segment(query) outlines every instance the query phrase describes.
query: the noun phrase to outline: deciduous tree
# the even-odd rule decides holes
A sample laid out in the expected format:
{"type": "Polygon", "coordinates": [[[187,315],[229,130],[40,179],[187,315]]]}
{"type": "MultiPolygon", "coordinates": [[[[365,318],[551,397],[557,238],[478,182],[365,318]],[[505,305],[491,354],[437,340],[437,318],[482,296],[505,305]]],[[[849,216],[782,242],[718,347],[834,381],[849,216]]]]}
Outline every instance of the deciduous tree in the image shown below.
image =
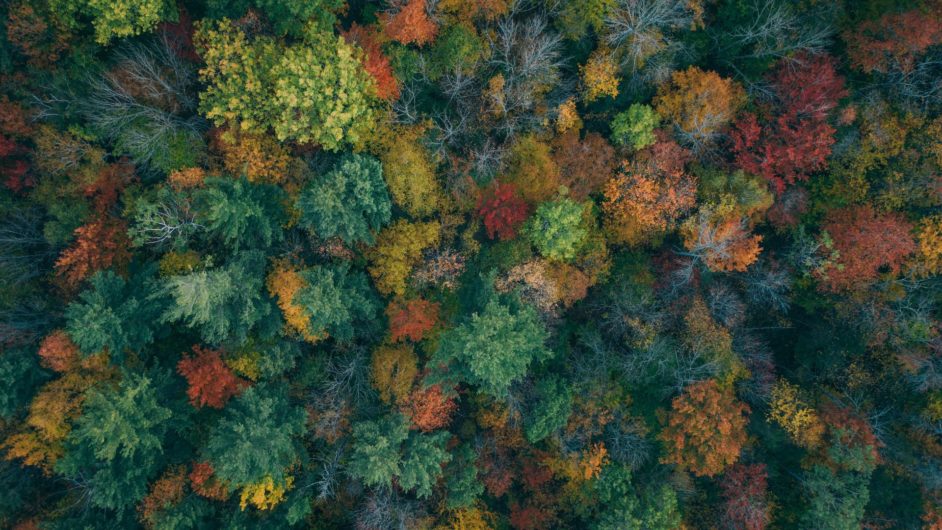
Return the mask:
{"type": "Polygon", "coordinates": [[[746,441],[746,415],[750,410],[748,406],[737,401],[731,390],[720,388],[714,380],[708,380],[689,385],[681,395],[674,398],[668,418],[668,424],[659,436],[668,453],[662,458],[662,462],[675,464],[699,476],[715,476],[738,460],[742,448],[746,441]]]}
{"type": "Polygon", "coordinates": [[[670,81],[660,87],[653,103],[658,114],[673,124],[682,142],[695,148],[700,149],[714,140],[718,132],[734,118],[736,113],[746,100],[744,91],[736,81],[720,77],[716,72],[702,70],[698,67],[692,66],[684,70],[674,72],[670,81]]]}
{"type": "Polygon", "coordinates": [[[221,409],[230,398],[238,394],[247,386],[247,382],[237,377],[225,364],[220,355],[220,351],[194,346],[193,351],[195,356],[184,355],[177,365],[177,369],[186,380],[189,386],[187,393],[191,403],[195,407],[208,406],[214,408],[221,409]]]}

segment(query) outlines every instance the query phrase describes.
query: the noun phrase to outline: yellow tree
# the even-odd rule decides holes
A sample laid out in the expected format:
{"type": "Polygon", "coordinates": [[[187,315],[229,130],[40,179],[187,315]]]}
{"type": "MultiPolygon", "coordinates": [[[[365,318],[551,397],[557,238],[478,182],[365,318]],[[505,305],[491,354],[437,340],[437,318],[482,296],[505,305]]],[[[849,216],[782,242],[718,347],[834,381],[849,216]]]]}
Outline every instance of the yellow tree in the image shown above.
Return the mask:
{"type": "Polygon", "coordinates": [[[659,115],[673,123],[680,138],[686,143],[695,147],[701,147],[715,138],[716,133],[733,119],[737,111],[746,101],[745,91],[736,81],[720,77],[716,72],[702,70],[694,65],[685,70],[674,72],[670,81],[660,86],[653,103],[659,115]]]}
{"type": "Polygon", "coordinates": [[[438,245],[440,237],[440,226],[437,222],[414,223],[401,219],[381,231],[377,239],[377,245],[369,252],[370,265],[368,269],[378,290],[385,295],[395,294],[401,296],[405,293],[408,279],[414,267],[421,261],[423,251],[438,245]]]}

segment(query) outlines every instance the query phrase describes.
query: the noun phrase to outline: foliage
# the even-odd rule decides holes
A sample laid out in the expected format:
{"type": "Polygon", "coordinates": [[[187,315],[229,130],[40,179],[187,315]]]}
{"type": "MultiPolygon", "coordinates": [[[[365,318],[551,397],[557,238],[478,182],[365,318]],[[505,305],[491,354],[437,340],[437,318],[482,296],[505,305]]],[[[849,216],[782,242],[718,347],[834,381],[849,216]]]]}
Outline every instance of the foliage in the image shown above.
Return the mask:
{"type": "Polygon", "coordinates": [[[217,23],[200,25],[195,36],[196,47],[207,64],[200,72],[200,78],[208,86],[200,96],[200,110],[218,125],[227,122],[243,131],[259,133],[272,129],[278,139],[317,143],[329,150],[338,150],[343,145],[357,142],[373,120],[373,104],[369,79],[357,59],[354,49],[339,37],[332,37],[316,27],[305,28],[303,42],[286,48],[271,38],[257,37],[253,40],[226,19],[217,23]]]}
{"type": "Polygon", "coordinates": [[[746,439],[744,415],[750,410],[747,405],[737,402],[731,391],[721,389],[713,379],[689,385],[681,395],[674,398],[666,427],[661,433],[660,438],[668,449],[664,462],[676,464],[698,476],[715,476],[737,461],[746,439]]]}
{"type": "Polygon", "coordinates": [[[491,298],[480,313],[475,313],[466,321],[443,335],[433,358],[434,365],[448,365],[447,372],[442,376],[450,380],[463,381],[477,386],[484,392],[496,397],[504,397],[510,384],[524,376],[532,363],[541,362],[551,357],[553,353],[544,346],[547,336],[546,330],[535,311],[529,307],[514,307],[491,298]]]}
{"type": "Polygon", "coordinates": [[[389,38],[403,44],[413,43],[419,46],[433,42],[439,28],[428,18],[426,0],[405,0],[397,12],[386,15],[383,19],[384,31],[389,38]]]}
{"type": "Polygon", "coordinates": [[[236,487],[256,485],[265,481],[283,484],[287,477],[287,470],[295,465],[302,453],[298,437],[305,431],[306,415],[302,409],[290,403],[285,387],[277,385],[256,385],[247,389],[226,408],[224,417],[213,427],[205,446],[205,457],[211,465],[215,477],[236,487]]]}
{"type": "Polygon", "coordinates": [[[635,103],[631,105],[627,110],[616,115],[610,124],[612,141],[615,145],[624,146],[629,146],[636,150],[642,149],[655,143],[656,139],[654,132],[660,122],[660,118],[653,108],[647,105],[635,103]]]}
{"type": "Polygon", "coordinates": [[[389,197],[383,177],[383,170],[379,161],[366,155],[350,155],[338,163],[333,169],[309,184],[300,195],[296,204],[301,216],[299,224],[323,238],[338,237],[347,244],[363,241],[373,243],[372,231],[377,231],[389,221],[391,213],[389,197]]]}
{"type": "Polygon", "coordinates": [[[386,313],[389,320],[391,340],[396,341],[401,341],[405,339],[415,342],[422,340],[423,336],[435,326],[438,320],[440,304],[418,298],[404,302],[396,301],[391,302],[387,308],[386,313]]]}
{"type": "Polygon", "coordinates": [[[692,66],[685,70],[673,72],[669,83],[662,84],[653,103],[657,114],[674,125],[682,142],[695,146],[700,146],[713,140],[720,129],[731,121],[745,100],[744,90],[737,82],[720,77],[716,72],[702,70],[698,67],[692,66]]]}
{"type": "Polygon", "coordinates": [[[392,346],[382,345],[375,350],[372,355],[371,374],[372,383],[379,393],[380,398],[387,403],[404,403],[408,400],[410,392],[418,372],[418,359],[410,346],[392,346]]]}
{"type": "Polygon", "coordinates": [[[329,335],[340,341],[350,341],[356,333],[367,335],[380,309],[379,302],[370,288],[365,274],[359,271],[349,271],[348,267],[342,266],[316,266],[301,271],[300,276],[304,284],[294,295],[292,303],[297,305],[308,319],[308,328],[314,336],[329,335]]]}
{"type": "Polygon", "coordinates": [[[481,197],[478,204],[478,213],[482,218],[487,235],[492,239],[510,240],[516,237],[517,230],[527,218],[529,214],[529,207],[518,194],[513,184],[502,184],[498,183],[489,188],[481,197]]]}
{"type": "Polygon", "coordinates": [[[552,260],[569,261],[575,259],[589,233],[583,225],[585,206],[567,198],[562,198],[552,202],[546,202],[540,205],[524,228],[524,232],[543,256],[552,260]]]}
{"type": "Polygon", "coordinates": [[[240,392],[247,385],[244,381],[235,376],[223,362],[218,351],[193,346],[195,357],[184,356],[178,363],[177,368],[181,375],[187,380],[189,387],[187,391],[191,404],[196,407],[208,406],[214,408],[221,409],[229,399],[240,392]]]}
{"type": "Polygon", "coordinates": [[[378,290],[385,295],[394,294],[400,296],[406,292],[406,284],[413,268],[418,264],[424,250],[438,245],[440,238],[440,228],[437,222],[413,223],[400,219],[380,233],[376,245],[371,252],[371,265],[368,269],[378,290]]]}
{"type": "Polygon", "coordinates": [[[127,264],[130,259],[125,225],[122,221],[104,217],[75,229],[75,243],[61,254],[56,263],[57,273],[66,285],[73,288],[96,272],[114,267],[119,269],[127,264]]]}
{"type": "Polygon", "coordinates": [[[285,218],[280,202],[282,197],[280,189],[266,184],[252,184],[245,179],[207,178],[199,189],[194,192],[193,201],[196,212],[196,219],[209,233],[235,252],[247,248],[265,248],[279,241],[282,237],[281,228],[285,218]]]}
{"type": "Polygon", "coordinates": [[[587,104],[605,96],[614,98],[618,96],[618,80],[617,76],[618,66],[612,53],[604,48],[599,48],[592,53],[585,65],[579,66],[583,84],[583,99],[587,104]]]}
{"type": "Polygon", "coordinates": [[[557,430],[565,426],[572,411],[572,390],[560,380],[547,378],[540,381],[535,388],[537,398],[535,406],[530,412],[525,427],[525,432],[528,440],[532,443],[536,443],[542,440],[557,430]]]}

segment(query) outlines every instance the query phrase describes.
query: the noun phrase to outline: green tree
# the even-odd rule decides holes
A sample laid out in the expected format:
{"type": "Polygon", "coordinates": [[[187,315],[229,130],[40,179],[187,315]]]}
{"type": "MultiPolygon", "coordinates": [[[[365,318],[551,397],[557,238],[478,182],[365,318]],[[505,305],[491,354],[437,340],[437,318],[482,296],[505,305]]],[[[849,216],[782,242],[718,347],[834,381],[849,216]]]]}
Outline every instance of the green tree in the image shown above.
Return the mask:
{"type": "Polygon", "coordinates": [[[350,271],[346,265],[338,266],[316,266],[301,271],[301,277],[308,283],[294,295],[293,303],[299,305],[309,318],[310,330],[316,335],[326,332],[331,336],[341,341],[351,341],[356,333],[367,335],[377,327],[377,320],[381,306],[380,301],[370,287],[366,275],[359,271],[350,271]]]}
{"type": "Polygon", "coordinates": [[[353,154],[346,156],[330,171],[310,183],[300,195],[296,205],[301,215],[299,224],[324,238],[339,237],[346,243],[366,242],[371,244],[375,241],[372,232],[378,230],[390,220],[391,206],[380,162],[374,158],[366,155],[353,154]]]}
{"type": "Polygon", "coordinates": [[[90,391],[84,403],[84,411],[66,440],[66,455],[56,462],[55,470],[68,478],[81,481],[88,490],[89,499],[93,505],[103,508],[120,509],[128,507],[143,497],[147,492],[148,481],[159,471],[164,438],[173,412],[158,402],[159,386],[149,376],[125,372],[118,387],[90,391]]]}
{"type": "Polygon", "coordinates": [[[566,425],[572,410],[573,397],[571,388],[561,379],[554,377],[547,377],[538,382],[535,389],[534,405],[526,416],[524,422],[525,433],[528,440],[532,443],[537,443],[559,429],[566,425]]]}
{"type": "Polygon", "coordinates": [[[132,276],[130,283],[110,270],[97,273],[90,279],[90,287],[79,295],[79,299],[68,306],[65,312],[67,333],[86,356],[106,350],[114,361],[120,361],[127,349],[138,350],[151,343],[154,338],[155,322],[163,306],[160,302],[147,300],[142,295],[149,291],[152,268],[132,276]]]}
{"type": "Polygon", "coordinates": [[[259,251],[248,251],[240,254],[231,262],[223,267],[168,277],[153,298],[164,298],[172,301],[159,319],[166,324],[181,321],[187,326],[199,331],[204,341],[215,344],[232,337],[241,343],[254,327],[272,314],[272,303],[264,292],[265,255],[259,251]]]}
{"type": "Polygon", "coordinates": [[[568,261],[574,259],[588,235],[588,231],[583,225],[583,218],[585,206],[567,198],[563,198],[555,201],[541,204],[524,227],[524,232],[543,256],[553,260],[568,261]]]}
{"type": "Polygon", "coordinates": [[[611,137],[613,144],[621,146],[629,146],[636,150],[642,149],[655,143],[656,139],[654,131],[660,123],[660,118],[653,108],[648,105],[635,103],[631,105],[627,110],[616,115],[611,122],[611,137]]]}
{"type": "Polygon", "coordinates": [[[282,225],[287,220],[281,203],[283,196],[281,189],[276,186],[258,183],[254,184],[243,178],[238,179],[224,178],[207,178],[204,187],[197,190],[193,197],[193,204],[197,213],[196,220],[214,237],[219,240],[231,251],[236,252],[243,248],[266,248],[282,239],[282,225]]]}
{"type": "Polygon", "coordinates": [[[835,472],[825,465],[814,465],[805,475],[803,484],[807,500],[807,509],[802,517],[804,527],[826,530],[859,530],[870,495],[869,488],[869,474],[853,472],[835,472]]]}
{"type": "Polygon", "coordinates": [[[426,498],[431,495],[433,486],[442,474],[442,465],[447,463],[452,459],[452,455],[444,448],[451,434],[445,430],[431,434],[420,434],[412,431],[404,446],[400,473],[398,477],[398,483],[403,489],[414,492],[420,498],[426,498]]]}
{"type": "Polygon", "coordinates": [[[213,427],[204,449],[204,455],[213,467],[215,475],[237,487],[256,483],[270,476],[277,483],[282,483],[289,469],[299,462],[303,450],[299,438],[305,431],[307,415],[302,408],[290,403],[287,388],[283,384],[259,384],[246,390],[227,406],[224,417],[213,427]]]}
{"type": "Polygon", "coordinates": [[[447,365],[446,372],[439,374],[438,378],[466,382],[477,386],[484,392],[498,398],[504,397],[510,385],[525,375],[531,363],[546,360],[552,356],[552,351],[546,348],[545,344],[548,334],[536,311],[531,307],[517,304],[509,305],[492,296],[481,313],[475,313],[463,323],[443,335],[431,362],[433,366],[447,365]]]}
{"type": "Polygon", "coordinates": [[[484,485],[478,478],[478,468],[476,464],[477,456],[472,446],[468,444],[464,444],[452,451],[453,458],[446,468],[445,472],[447,493],[446,498],[447,507],[452,510],[471,507],[484,491],[484,485]]]}
{"type": "Polygon", "coordinates": [[[668,485],[652,485],[646,488],[640,488],[632,483],[631,473],[626,466],[608,465],[602,471],[597,481],[591,482],[591,493],[598,502],[598,513],[591,527],[596,530],[643,529],[648,530],[674,530],[681,525],[681,515],[676,494],[668,485]]]}
{"type": "Polygon", "coordinates": [[[402,414],[391,414],[380,419],[360,422],[353,427],[354,444],[348,467],[349,472],[369,486],[388,487],[396,476],[398,483],[406,491],[414,491],[419,498],[431,496],[431,489],[442,474],[442,465],[450,461],[452,456],[444,447],[451,434],[447,432],[428,434],[409,432],[407,419],[402,414]]]}
{"type": "Polygon", "coordinates": [[[348,472],[368,486],[389,486],[394,476],[401,472],[400,451],[401,444],[408,438],[408,422],[399,414],[384,417],[378,420],[364,421],[353,425],[353,448],[348,466],[348,472]]]}

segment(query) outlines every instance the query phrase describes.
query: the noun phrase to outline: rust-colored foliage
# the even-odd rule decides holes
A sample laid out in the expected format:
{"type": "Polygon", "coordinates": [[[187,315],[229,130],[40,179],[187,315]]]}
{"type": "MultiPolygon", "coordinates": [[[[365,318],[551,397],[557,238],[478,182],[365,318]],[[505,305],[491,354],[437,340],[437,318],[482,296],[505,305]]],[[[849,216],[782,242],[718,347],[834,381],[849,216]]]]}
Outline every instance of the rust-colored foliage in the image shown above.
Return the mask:
{"type": "Polygon", "coordinates": [[[126,230],[126,223],[122,220],[103,215],[75,230],[76,239],[70,247],[61,253],[55,265],[57,275],[67,288],[73,288],[96,272],[114,267],[122,268],[130,261],[131,255],[126,230]]]}
{"type": "Polygon", "coordinates": [[[204,181],[206,177],[206,173],[204,169],[197,167],[181,169],[173,172],[168,175],[168,181],[170,185],[179,190],[190,188],[199,187],[204,181]]]}
{"type": "Polygon", "coordinates": [[[932,1],[929,9],[914,9],[901,13],[888,13],[876,20],[865,21],[855,28],[844,33],[843,38],[847,45],[847,52],[854,67],[866,73],[878,72],[883,73],[896,69],[906,73],[912,70],[918,56],[934,45],[942,43],[942,2],[932,1]]]}
{"type": "Polygon", "coordinates": [[[56,26],[46,17],[37,11],[37,4],[27,1],[12,4],[7,12],[6,29],[7,40],[17,48],[26,58],[30,65],[39,68],[48,68],[54,65],[68,48],[69,34],[56,26]]]}
{"type": "Polygon", "coordinates": [[[731,389],[721,389],[713,379],[689,385],[680,396],[674,398],[667,425],[660,435],[668,451],[662,462],[675,464],[699,476],[715,476],[737,461],[747,438],[745,428],[747,421],[746,414],[751,410],[748,406],[737,401],[731,389]]]}
{"type": "Polygon", "coordinates": [[[454,399],[445,395],[440,385],[433,385],[427,388],[416,388],[410,394],[405,407],[405,411],[409,416],[413,427],[422,431],[427,432],[446,427],[450,424],[452,417],[458,406],[454,399]]]}
{"type": "Polygon", "coordinates": [[[762,124],[754,113],[747,113],[739,120],[731,133],[736,164],[745,171],[762,176],[771,182],[777,193],[781,194],[787,186],[807,178],[808,173],[824,168],[834,142],[835,129],[828,123],[828,118],[840,98],[845,97],[844,79],[836,73],[834,59],[827,55],[803,56],[797,58],[797,67],[791,62],[782,62],[772,79],[778,101],[762,124]]]}
{"type": "Polygon", "coordinates": [[[39,348],[38,353],[41,359],[40,364],[44,367],[59,372],[65,372],[76,366],[79,360],[79,350],[65,331],[60,329],[54,331],[44,338],[39,348]]]}
{"type": "MultiPolygon", "coordinates": [[[[880,463],[879,448],[883,445],[876,436],[868,422],[864,419],[853,413],[847,408],[829,403],[822,407],[821,418],[828,427],[828,435],[831,441],[831,445],[838,443],[844,447],[864,450],[865,457],[874,464],[880,463]]],[[[832,464],[839,465],[837,461],[832,464]]],[[[829,455],[825,452],[826,459],[829,455]]]]}
{"type": "Polygon", "coordinates": [[[228,499],[230,492],[230,488],[223,482],[218,479],[214,474],[214,470],[211,464],[207,462],[198,462],[193,464],[189,477],[193,491],[202,496],[214,500],[224,501],[228,499]]]}
{"type": "Polygon", "coordinates": [[[897,213],[878,214],[868,205],[836,210],[829,215],[823,227],[833,241],[833,250],[840,254],[836,264],[817,271],[820,289],[834,292],[842,291],[869,284],[883,272],[894,274],[898,273],[904,260],[916,249],[911,233],[912,225],[897,213]]]}
{"type": "Polygon", "coordinates": [[[153,527],[153,516],[160,511],[170,508],[184,499],[187,476],[184,466],[171,466],[151,486],[150,491],[139,506],[139,512],[142,520],[147,525],[153,527]]]}
{"type": "Polygon", "coordinates": [[[493,184],[484,194],[479,201],[477,208],[482,219],[489,238],[493,239],[508,240],[516,237],[517,230],[529,216],[529,206],[522,198],[513,184],[505,183],[493,184]]]}
{"type": "Polygon", "coordinates": [[[731,527],[746,530],[763,530],[768,524],[771,518],[768,501],[767,482],[767,473],[765,464],[760,463],[750,465],[736,464],[726,472],[721,483],[722,492],[725,499],[724,511],[726,520],[731,523],[731,527]]]}
{"type": "Polygon", "coordinates": [[[102,214],[106,213],[117,201],[120,194],[128,184],[135,179],[134,166],[123,159],[117,163],[105,165],[97,173],[95,179],[84,187],[83,192],[84,196],[90,199],[96,211],[102,214]]]}
{"type": "Polygon", "coordinates": [[[420,46],[433,42],[438,31],[438,27],[428,18],[426,0],[405,0],[396,13],[385,15],[382,19],[386,35],[391,39],[403,44],[415,43],[420,46]]]}
{"type": "Polygon", "coordinates": [[[580,140],[578,131],[571,129],[556,138],[553,143],[553,157],[560,170],[560,182],[568,188],[570,197],[577,201],[585,200],[592,193],[598,191],[613,174],[616,166],[614,149],[605,138],[597,133],[592,132],[588,133],[580,140]]]}
{"type": "Polygon", "coordinates": [[[669,120],[674,124],[681,136],[695,145],[708,140],[723,127],[733,119],[737,111],[746,100],[744,89],[735,81],[722,77],[715,72],[702,70],[694,65],[684,70],[678,70],[673,73],[670,80],[659,87],[658,93],[653,102],[659,115],[669,120]]]}
{"type": "Polygon", "coordinates": [[[250,182],[262,182],[280,184],[286,179],[289,173],[290,156],[286,148],[270,136],[254,134],[229,130],[217,130],[212,146],[222,153],[224,166],[230,174],[238,176],[244,175],[250,182]]]}
{"type": "Polygon", "coordinates": [[[684,164],[689,158],[689,152],[679,147],[676,143],[661,136],[660,141],[636,160],[624,163],[620,172],[605,185],[602,208],[606,216],[606,225],[616,240],[630,244],[639,244],[655,233],[669,229],[678,218],[696,204],[696,178],[684,172],[684,164]]]}
{"type": "Polygon", "coordinates": [[[555,514],[546,508],[528,503],[522,506],[514,502],[510,507],[510,526],[516,530],[537,530],[552,527],[552,523],[555,518],[555,514]]]}
{"type": "Polygon", "coordinates": [[[177,366],[179,372],[187,381],[189,385],[187,393],[192,405],[197,408],[205,406],[221,409],[229,398],[239,394],[249,383],[236,376],[221,358],[220,351],[194,346],[193,350],[195,356],[184,356],[179,362],[177,366]]]}
{"type": "Polygon", "coordinates": [[[710,270],[724,272],[736,271],[743,272],[756,261],[762,249],[760,245],[763,236],[751,234],[747,221],[737,215],[723,215],[708,209],[699,212],[684,223],[681,231],[684,247],[692,254],[700,257],[710,270]]]}
{"type": "Polygon", "coordinates": [[[22,143],[32,131],[23,108],[4,97],[0,99],[0,178],[5,186],[15,193],[20,193],[36,183],[30,171],[30,165],[26,158],[30,150],[22,143]]]}
{"type": "Polygon", "coordinates": [[[373,27],[364,27],[355,23],[343,34],[347,42],[358,45],[364,52],[361,61],[366,72],[370,74],[376,83],[377,97],[388,100],[396,100],[400,93],[397,79],[394,75],[389,59],[383,53],[381,47],[382,34],[373,27]]]}
{"type": "Polygon", "coordinates": [[[409,340],[415,342],[422,340],[426,333],[434,327],[438,320],[440,305],[436,303],[419,298],[407,301],[391,301],[386,310],[389,321],[391,340],[397,341],[409,340]]]}

